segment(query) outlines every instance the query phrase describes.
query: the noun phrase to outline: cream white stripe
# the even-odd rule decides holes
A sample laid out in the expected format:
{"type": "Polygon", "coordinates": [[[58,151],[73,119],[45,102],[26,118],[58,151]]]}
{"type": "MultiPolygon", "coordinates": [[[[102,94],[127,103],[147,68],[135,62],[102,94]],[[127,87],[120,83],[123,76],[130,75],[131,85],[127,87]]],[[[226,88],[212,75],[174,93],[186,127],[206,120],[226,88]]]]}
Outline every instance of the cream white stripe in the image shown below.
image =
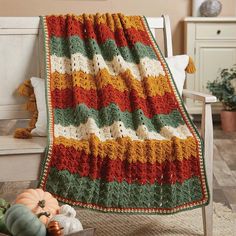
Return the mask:
{"type": "Polygon", "coordinates": [[[66,73],[70,74],[74,71],[82,71],[89,74],[95,75],[102,69],[107,69],[111,75],[117,75],[129,69],[134,77],[138,80],[140,80],[144,77],[151,76],[165,75],[165,73],[160,62],[156,60],[145,57],[141,59],[139,64],[132,63],[130,62],[126,62],[121,55],[114,57],[112,61],[105,61],[101,55],[94,55],[93,60],[90,60],[81,53],[76,53],[71,56],[71,60],[66,57],[58,57],[55,55],[51,55],[51,65],[52,73],[56,71],[62,74],[66,73]]]}
{"type": "Polygon", "coordinates": [[[105,141],[108,139],[115,139],[121,137],[129,137],[133,140],[143,140],[148,139],[153,140],[151,139],[160,140],[169,140],[174,136],[179,138],[184,139],[192,135],[186,125],[179,125],[176,129],[170,126],[166,126],[161,129],[160,133],[158,133],[153,131],[149,131],[145,125],[140,125],[136,131],[133,130],[124,126],[123,122],[119,121],[114,122],[111,126],[106,126],[102,128],[99,128],[93,119],[89,118],[86,124],[81,124],[77,127],[71,125],[65,127],[59,124],[54,124],[55,137],[64,136],[62,137],[77,139],[77,140],[88,139],[91,134],[95,134],[101,141],[105,141]]]}

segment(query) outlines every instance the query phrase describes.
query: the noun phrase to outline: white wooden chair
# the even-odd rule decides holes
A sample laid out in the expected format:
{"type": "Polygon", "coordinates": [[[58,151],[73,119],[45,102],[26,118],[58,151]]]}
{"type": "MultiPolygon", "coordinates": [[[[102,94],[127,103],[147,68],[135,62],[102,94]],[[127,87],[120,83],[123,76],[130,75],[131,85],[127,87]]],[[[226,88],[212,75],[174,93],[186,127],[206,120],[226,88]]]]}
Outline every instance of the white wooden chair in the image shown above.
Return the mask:
{"type": "MultiPolygon", "coordinates": [[[[0,78],[0,120],[15,120],[28,118],[28,114],[24,110],[22,106],[24,100],[15,96],[14,92],[17,86],[24,80],[34,76],[44,77],[43,64],[43,49],[40,25],[40,21],[39,17],[0,17],[0,78]]],[[[11,135],[3,136],[0,133],[0,182],[15,181],[37,180],[40,172],[40,164],[43,157],[46,144],[46,138],[39,137],[35,137],[29,140],[14,139],[11,135]]],[[[204,232],[205,236],[212,236],[212,216],[213,212],[212,207],[213,154],[213,129],[212,122],[211,103],[216,102],[216,97],[196,92],[184,90],[184,97],[190,98],[202,102],[202,119],[201,134],[205,142],[205,147],[204,152],[207,175],[210,192],[210,204],[202,209],[204,232]]],[[[163,29],[164,36],[165,56],[169,57],[173,55],[170,23],[168,15],[161,17],[146,18],[154,36],[156,29],[163,29]]]]}

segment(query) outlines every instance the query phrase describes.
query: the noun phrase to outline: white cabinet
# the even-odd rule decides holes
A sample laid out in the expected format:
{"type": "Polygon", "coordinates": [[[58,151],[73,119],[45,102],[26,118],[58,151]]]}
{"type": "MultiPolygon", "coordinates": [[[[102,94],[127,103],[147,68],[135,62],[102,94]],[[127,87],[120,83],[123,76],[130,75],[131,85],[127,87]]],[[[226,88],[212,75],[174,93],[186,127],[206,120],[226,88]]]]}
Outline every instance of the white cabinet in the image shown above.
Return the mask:
{"type": "MultiPolygon", "coordinates": [[[[187,75],[186,86],[187,89],[206,93],[210,93],[206,88],[207,82],[216,79],[217,75],[221,69],[231,66],[236,63],[236,17],[230,18],[220,17],[216,18],[194,17],[188,17],[184,19],[185,25],[185,53],[192,57],[195,62],[196,68],[196,73],[193,75],[187,75]]],[[[200,103],[198,103],[186,100],[186,104],[189,112],[193,114],[197,114],[201,113],[200,103]]],[[[213,112],[218,114],[221,109],[221,103],[216,103],[213,107],[213,112]]]]}

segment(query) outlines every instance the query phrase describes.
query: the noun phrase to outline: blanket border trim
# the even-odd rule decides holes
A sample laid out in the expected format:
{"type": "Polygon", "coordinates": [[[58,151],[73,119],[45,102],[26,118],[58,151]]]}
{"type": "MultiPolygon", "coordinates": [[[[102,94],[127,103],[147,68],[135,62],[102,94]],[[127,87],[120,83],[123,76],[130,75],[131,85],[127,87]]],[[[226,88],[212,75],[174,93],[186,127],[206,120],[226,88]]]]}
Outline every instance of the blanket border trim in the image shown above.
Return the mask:
{"type": "MultiPolygon", "coordinates": [[[[203,196],[203,200],[195,201],[191,203],[187,203],[177,207],[171,208],[127,208],[109,207],[105,207],[94,204],[87,203],[75,201],[70,200],[56,195],[52,193],[59,201],[68,204],[75,206],[87,208],[92,210],[105,212],[109,213],[119,213],[138,214],[142,213],[151,214],[157,214],[166,215],[175,213],[187,210],[198,208],[209,204],[210,197],[207,183],[205,166],[204,159],[204,150],[203,141],[200,136],[197,130],[188,114],[186,109],[181,99],[172,75],[168,66],[164,59],[164,57],[153,36],[150,29],[145,16],[141,16],[143,25],[147,31],[147,32],[152,43],[152,46],[166,73],[169,79],[170,84],[179,106],[181,114],[187,125],[197,142],[199,152],[198,154],[199,156],[201,176],[200,180],[202,184],[203,196]]],[[[47,113],[48,125],[48,138],[46,150],[45,158],[41,166],[41,171],[39,183],[39,188],[45,189],[46,182],[49,172],[49,164],[51,159],[53,143],[53,136],[54,132],[53,128],[54,122],[52,110],[52,106],[50,92],[50,77],[51,73],[49,65],[50,65],[49,40],[46,18],[46,16],[41,16],[41,22],[43,26],[44,43],[45,61],[45,72],[46,80],[45,78],[46,90],[47,113]]]]}
{"type": "Polygon", "coordinates": [[[181,113],[188,127],[193,135],[193,137],[197,140],[198,146],[201,148],[198,148],[199,152],[198,154],[199,156],[201,172],[201,180],[203,184],[203,192],[205,195],[206,200],[201,203],[206,205],[209,204],[210,195],[209,190],[209,188],[207,182],[207,178],[205,166],[204,153],[204,141],[201,137],[199,132],[193,122],[189,115],[177,88],[177,87],[167,63],[165,62],[164,57],[157,43],[152,34],[148,24],[145,16],[142,17],[145,28],[146,28],[150,38],[152,41],[154,47],[153,48],[156,52],[156,54],[158,58],[158,53],[163,57],[159,59],[163,65],[166,70],[167,75],[168,75],[172,90],[176,96],[175,96],[177,100],[180,110],[181,113]]]}

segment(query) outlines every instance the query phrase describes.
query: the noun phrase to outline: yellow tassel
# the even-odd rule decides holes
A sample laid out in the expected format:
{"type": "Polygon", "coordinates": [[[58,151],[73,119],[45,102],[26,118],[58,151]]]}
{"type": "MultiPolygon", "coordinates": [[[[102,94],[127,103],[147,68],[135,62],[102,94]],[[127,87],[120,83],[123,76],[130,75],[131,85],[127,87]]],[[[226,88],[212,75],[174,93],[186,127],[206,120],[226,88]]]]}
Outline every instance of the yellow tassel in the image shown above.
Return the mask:
{"type": "Polygon", "coordinates": [[[17,93],[21,96],[29,97],[32,93],[33,95],[34,90],[33,92],[33,86],[32,88],[31,81],[29,80],[25,80],[23,84],[21,84],[17,90],[17,93]]]}
{"type": "Polygon", "coordinates": [[[35,126],[36,122],[37,122],[38,114],[36,103],[36,99],[35,97],[33,88],[30,80],[25,80],[24,83],[21,84],[17,90],[17,92],[20,96],[24,96],[27,97],[27,102],[25,105],[25,109],[31,112],[32,112],[32,116],[30,120],[27,128],[20,128],[16,129],[14,133],[14,137],[20,139],[28,139],[32,138],[31,130],[36,127],[35,126]]]}
{"type": "Polygon", "coordinates": [[[196,72],[196,68],[194,63],[191,57],[189,55],[189,62],[185,70],[187,73],[192,74],[196,72]]]}
{"type": "Polygon", "coordinates": [[[28,128],[30,131],[35,128],[35,124],[36,124],[38,118],[38,114],[37,109],[32,115],[31,119],[28,124],[28,128]]]}
{"type": "Polygon", "coordinates": [[[35,113],[33,112],[37,111],[36,99],[34,94],[31,94],[26,104],[25,105],[25,109],[29,111],[35,113]]]}
{"type": "Polygon", "coordinates": [[[25,109],[28,111],[33,112],[37,109],[36,104],[35,102],[29,101],[25,104],[25,109]]]}
{"type": "Polygon", "coordinates": [[[28,139],[32,138],[32,136],[30,132],[27,128],[20,128],[16,129],[14,134],[14,138],[24,139],[28,139]]]}

